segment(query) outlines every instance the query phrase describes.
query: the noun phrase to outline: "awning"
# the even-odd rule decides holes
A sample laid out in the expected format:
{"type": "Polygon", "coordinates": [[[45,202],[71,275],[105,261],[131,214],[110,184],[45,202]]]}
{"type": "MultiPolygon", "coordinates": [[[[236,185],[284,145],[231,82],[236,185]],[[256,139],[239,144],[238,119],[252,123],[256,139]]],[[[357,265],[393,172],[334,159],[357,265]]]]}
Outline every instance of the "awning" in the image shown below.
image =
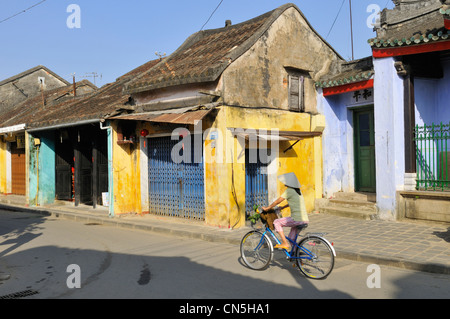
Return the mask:
{"type": "Polygon", "coordinates": [[[136,113],[116,116],[109,118],[111,119],[132,120],[162,123],[181,124],[197,124],[197,122],[203,119],[207,115],[215,108],[215,104],[213,105],[197,106],[185,108],[174,109],[162,111],[157,111],[141,113],[136,113]]]}
{"type": "Polygon", "coordinates": [[[7,127],[1,128],[0,129],[0,134],[11,133],[13,133],[23,131],[25,130],[25,124],[21,124],[17,125],[7,127]]]}
{"type": "Polygon", "coordinates": [[[234,129],[234,135],[242,137],[248,140],[255,137],[261,140],[272,141],[285,141],[300,140],[304,138],[314,137],[316,136],[320,136],[323,134],[320,132],[294,131],[278,131],[262,130],[240,129],[234,129]]]}
{"type": "Polygon", "coordinates": [[[178,124],[197,124],[197,122],[203,119],[206,115],[210,113],[212,109],[208,109],[204,110],[192,111],[181,114],[171,113],[167,114],[163,114],[154,118],[148,121],[153,122],[158,122],[178,124]]]}

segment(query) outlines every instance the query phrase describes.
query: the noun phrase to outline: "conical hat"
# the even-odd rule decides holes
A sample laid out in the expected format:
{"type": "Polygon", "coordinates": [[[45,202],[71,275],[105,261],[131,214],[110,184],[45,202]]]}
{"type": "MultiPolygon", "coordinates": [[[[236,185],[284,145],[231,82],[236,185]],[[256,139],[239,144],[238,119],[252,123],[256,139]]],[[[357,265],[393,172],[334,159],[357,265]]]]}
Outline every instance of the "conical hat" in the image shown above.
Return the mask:
{"type": "Polygon", "coordinates": [[[289,187],[296,188],[300,188],[301,186],[295,174],[293,173],[286,173],[288,174],[279,175],[278,178],[280,182],[289,187]]]}

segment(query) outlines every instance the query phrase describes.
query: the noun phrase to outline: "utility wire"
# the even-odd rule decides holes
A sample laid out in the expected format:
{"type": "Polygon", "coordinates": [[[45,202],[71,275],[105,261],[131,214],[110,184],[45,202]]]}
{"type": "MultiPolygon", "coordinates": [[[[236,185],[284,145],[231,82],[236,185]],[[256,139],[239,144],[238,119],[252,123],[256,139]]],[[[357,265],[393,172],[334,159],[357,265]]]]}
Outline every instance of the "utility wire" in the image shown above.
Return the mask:
{"type": "Polygon", "coordinates": [[[224,0],[221,0],[218,5],[213,12],[212,12],[210,16],[204,24],[200,30],[200,31],[203,30],[203,29],[210,20],[214,14],[218,9],[221,5],[224,0]]]}
{"type": "Polygon", "coordinates": [[[345,2],[345,0],[343,0],[339,10],[331,27],[325,39],[326,41],[328,38],[328,37],[330,34],[339,16],[343,6],[345,2]]]}
{"type": "Polygon", "coordinates": [[[47,0],[43,0],[39,2],[30,7],[19,12],[11,16],[0,21],[0,23],[2,23],[19,15],[26,12],[27,11],[43,3],[44,2],[48,1],[47,0]]]}

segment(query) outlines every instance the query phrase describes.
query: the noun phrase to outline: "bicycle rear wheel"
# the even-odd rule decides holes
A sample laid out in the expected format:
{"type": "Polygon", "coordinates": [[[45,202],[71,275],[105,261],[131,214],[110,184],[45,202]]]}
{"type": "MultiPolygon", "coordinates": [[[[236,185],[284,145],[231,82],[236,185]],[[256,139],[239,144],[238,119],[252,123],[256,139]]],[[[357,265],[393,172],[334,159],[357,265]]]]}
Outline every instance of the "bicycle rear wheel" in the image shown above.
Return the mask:
{"type": "Polygon", "coordinates": [[[262,270],[267,268],[273,256],[273,248],[271,242],[267,236],[259,231],[255,230],[251,231],[244,236],[241,241],[240,248],[241,256],[245,264],[250,268],[254,270],[262,270]]]}
{"type": "Polygon", "coordinates": [[[313,279],[325,279],[330,274],[334,267],[334,255],[332,249],[326,241],[319,237],[314,236],[310,236],[301,240],[296,254],[297,260],[297,265],[302,273],[307,277],[313,279]]]}

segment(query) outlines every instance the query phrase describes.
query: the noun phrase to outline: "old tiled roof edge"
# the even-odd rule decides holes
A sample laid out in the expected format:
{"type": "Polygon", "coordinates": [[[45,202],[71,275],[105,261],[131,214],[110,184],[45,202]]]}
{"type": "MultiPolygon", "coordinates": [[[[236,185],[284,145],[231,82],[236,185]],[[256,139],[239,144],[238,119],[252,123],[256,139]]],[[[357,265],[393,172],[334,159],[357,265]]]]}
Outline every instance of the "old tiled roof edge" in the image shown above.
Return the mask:
{"type": "MultiPolygon", "coordinates": [[[[7,127],[18,124],[27,124],[28,121],[20,120],[24,113],[28,113],[32,112],[34,116],[38,116],[39,108],[41,108],[42,98],[40,94],[38,94],[23,101],[6,110],[0,114],[0,127],[7,127]],[[5,120],[5,116],[8,116],[13,113],[14,115],[5,120]]],[[[46,105],[44,108],[51,106],[76,103],[78,100],[84,99],[93,94],[98,88],[88,80],[85,79],[75,83],[77,89],[85,85],[92,87],[95,91],[74,97],[67,98],[63,97],[68,93],[73,92],[73,84],[69,84],[63,87],[60,87],[45,91],[44,96],[46,101],[46,105]],[[54,94],[51,100],[47,99],[54,94]]]]}
{"type": "Polygon", "coordinates": [[[384,39],[374,38],[367,40],[371,47],[384,48],[405,46],[412,45],[421,44],[445,40],[448,40],[450,36],[450,30],[441,30],[434,33],[432,32],[425,35],[416,34],[411,37],[406,36],[401,39],[393,38],[395,39],[384,39]]]}
{"type": "MultiPolygon", "coordinates": [[[[115,114],[125,105],[120,105],[120,101],[129,98],[129,95],[122,90],[122,95],[108,102],[106,107],[90,114],[84,114],[77,117],[62,118],[41,120],[31,123],[27,123],[27,128],[35,130],[36,129],[44,129],[55,125],[70,126],[75,126],[86,121],[95,121],[99,122],[110,116],[111,114],[115,114]]],[[[84,103],[94,106],[97,98],[101,98],[101,96],[121,87],[130,80],[128,75],[135,70],[145,65],[149,66],[150,61],[137,68],[121,76],[115,81],[104,86],[73,101],[73,103],[63,103],[60,111],[64,112],[70,108],[72,111],[76,111],[78,107],[82,107],[84,103]]]]}
{"type": "Polygon", "coordinates": [[[157,59],[151,60],[141,65],[122,75],[115,80],[118,81],[131,81],[133,77],[135,78],[141,74],[142,73],[141,69],[143,68],[147,68],[148,69],[154,66],[159,62],[163,60],[165,58],[160,58],[162,59],[157,59]]]}
{"type": "MultiPolygon", "coordinates": [[[[90,114],[81,114],[77,113],[77,106],[83,106],[85,102],[95,108],[95,103],[97,98],[101,98],[102,94],[110,94],[111,91],[115,90],[128,82],[135,72],[142,68],[150,68],[158,61],[152,60],[134,69],[119,77],[116,81],[99,88],[86,79],[75,83],[77,88],[83,85],[87,85],[96,89],[92,92],[74,97],[60,99],[60,95],[56,96],[53,101],[48,101],[47,105],[53,107],[52,113],[58,113],[57,108],[61,107],[59,111],[65,111],[70,109],[77,114],[76,117],[48,119],[39,119],[26,123],[27,129],[45,129],[54,125],[77,125],[86,121],[100,121],[112,114],[116,114],[118,109],[124,106],[119,104],[130,96],[126,94],[122,95],[108,102],[107,106],[97,112],[93,112],[90,114]]],[[[46,91],[46,94],[52,94],[60,92],[64,94],[73,90],[73,84],[70,83],[66,86],[46,91]]],[[[39,109],[40,97],[38,96],[33,98],[35,98],[39,109]]],[[[28,99],[18,105],[25,105],[29,99],[28,99]]],[[[0,123],[1,128],[4,123],[0,123]]],[[[38,67],[33,69],[40,69],[38,67]]]]}
{"type": "Polygon", "coordinates": [[[340,72],[330,76],[324,77],[315,83],[316,87],[327,88],[350,84],[369,80],[374,77],[375,72],[374,72],[372,56],[369,56],[364,58],[356,60],[346,62],[338,61],[339,65],[338,68],[340,72]]]}
{"type": "Polygon", "coordinates": [[[63,82],[64,84],[69,85],[70,83],[66,80],[46,67],[42,65],[38,65],[38,66],[32,68],[20,73],[10,77],[4,80],[0,81],[0,86],[23,77],[38,70],[42,69],[54,76],[56,78],[63,82]]]}
{"type": "MultiPolygon", "coordinates": [[[[422,44],[448,40],[450,35],[450,30],[445,30],[444,21],[443,19],[442,27],[436,30],[420,32],[416,32],[413,34],[402,34],[401,39],[399,36],[393,37],[388,36],[384,37],[377,36],[367,40],[367,41],[372,48],[387,48],[398,47],[422,44]]],[[[400,25],[405,22],[438,12],[444,16],[444,19],[450,15],[450,5],[446,4],[438,5],[429,6],[429,8],[425,7],[418,11],[417,15],[395,20],[396,21],[386,21],[387,26],[396,25],[400,25]]],[[[389,10],[394,11],[395,9],[389,10]]]]}
{"type": "MultiPolygon", "coordinates": [[[[339,54],[312,26],[298,7],[292,3],[288,3],[264,14],[238,24],[226,27],[231,29],[239,27],[266,16],[270,16],[266,22],[260,27],[242,44],[237,48],[227,54],[225,58],[231,61],[235,60],[251,48],[280,16],[288,9],[293,8],[297,10],[310,28],[339,58],[343,59],[339,54]]],[[[178,78],[155,83],[138,83],[141,78],[145,76],[148,71],[138,76],[124,87],[124,91],[130,94],[166,87],[178,85],[198,83],[215,82],[218,78],[229,65],[229,63],[223,63],[215,68],[211,68],[204,74],[197,76],[194,75],[186,78],[178,78]]],[[[156,67],[161,63],[170,62],[171,57],[175,56],[201,39],[205,36],[215,33],[222,32],[224,28],[204,30],[195,33],[188,37],[180,47],[176,51],[166,58],[153,67],[156,67]]]]}
{"type": "Polygon", "coordinates": [[[450,16],[450,5],[444,5],[440,8],[439,12],[443,15],[448,16],[450,16]]]}

